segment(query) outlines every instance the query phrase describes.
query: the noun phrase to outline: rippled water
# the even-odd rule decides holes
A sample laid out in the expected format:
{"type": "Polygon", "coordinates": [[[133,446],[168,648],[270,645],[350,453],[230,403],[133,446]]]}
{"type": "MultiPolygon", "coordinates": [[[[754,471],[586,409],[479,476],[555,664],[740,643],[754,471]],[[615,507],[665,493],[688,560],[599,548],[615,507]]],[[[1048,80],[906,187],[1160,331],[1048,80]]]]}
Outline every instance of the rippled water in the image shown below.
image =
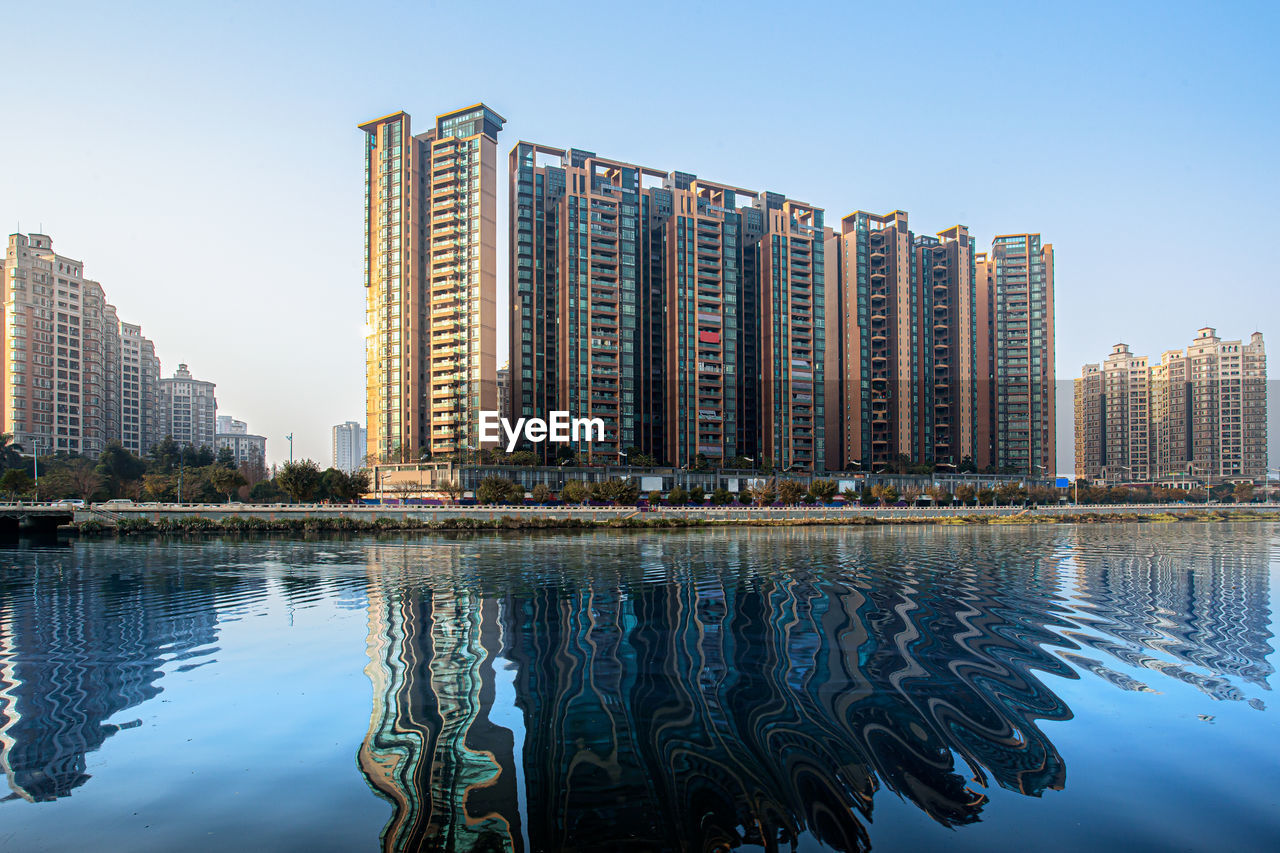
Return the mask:
{"type": "Polygon", "coordinates": [[[1276,849],[1280,838],[1280,726],[1271,691],[1277,659],[1271,592],[1280,572],[1280,526],[1260,523],[1033,528],[797,528],[470,538],[157,541],[0,549],[0,850],[369,849],[403,850],[928,849],[1276,849]]]}

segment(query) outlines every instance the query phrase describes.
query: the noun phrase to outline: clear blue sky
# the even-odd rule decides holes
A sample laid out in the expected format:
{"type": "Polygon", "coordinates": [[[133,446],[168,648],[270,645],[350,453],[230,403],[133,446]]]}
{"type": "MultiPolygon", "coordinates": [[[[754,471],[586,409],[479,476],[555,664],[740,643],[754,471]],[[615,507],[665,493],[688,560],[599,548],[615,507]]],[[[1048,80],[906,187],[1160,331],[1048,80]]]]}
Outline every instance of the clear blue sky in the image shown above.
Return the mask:
{"type": "Polygon", "coordinates": [[[1070,378],[1121,340],[1154,357],[1212,323],[1227,337],[1276,333],[1280,70],[1273,39],[1280,16],[1273,4],[1160,4],[682,3],[114,4],[48,2],[9,7],[0,62],[9,95],[0,147],[0,210],[9,231],[45,229],[59,251],[82,260],[126,318],[155,340],[166,375],[186,361],[197,376],[217,381],[220,409],[267,435],[272,459],[286,454],[285,432],[295,432],[295,452],[329,462],[329,425],[363,417],[362,171],[360,122],[403,107],[424,125],[438,112],[483,100],[510,120],[502,135],[500,244],[505,244],[505,153],[520,139],[591,149],[604,155],[785,194],[825,207],[830,222],[855,209],[909,211],[914,229],[927,234],[963,222],[984,245],[997,233],[1037,230],[1057,247],[1057,375],[1070,378]]]}

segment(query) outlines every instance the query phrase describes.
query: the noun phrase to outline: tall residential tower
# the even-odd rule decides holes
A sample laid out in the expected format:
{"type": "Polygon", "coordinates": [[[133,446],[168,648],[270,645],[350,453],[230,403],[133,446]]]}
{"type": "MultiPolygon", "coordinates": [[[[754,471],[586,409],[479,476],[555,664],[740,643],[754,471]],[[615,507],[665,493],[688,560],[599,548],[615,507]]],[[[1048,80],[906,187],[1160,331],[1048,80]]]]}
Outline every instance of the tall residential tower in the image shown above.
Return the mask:
{"type": "Polygon", "coordinates": [[[479,448],[479,412],[496,409],[496,136],[506,120],[482,103],[438,116],[432,128],[414,137],[408,113],[399,112],[365,123],[365,233],[367,453],[382,462],[409,461],[479,448]]]}
{"type": "Polygon", "coordinates": [[[1054,346],[1054,257],[1052,244],[1042,243],[1040,234],[1028,233],[996,236],[990,252],[977,254],[978,296],[978,377],[979,439],[974,461],[980,466],[1033,476],[1052,475],[1056,469],[1054,346]]]}

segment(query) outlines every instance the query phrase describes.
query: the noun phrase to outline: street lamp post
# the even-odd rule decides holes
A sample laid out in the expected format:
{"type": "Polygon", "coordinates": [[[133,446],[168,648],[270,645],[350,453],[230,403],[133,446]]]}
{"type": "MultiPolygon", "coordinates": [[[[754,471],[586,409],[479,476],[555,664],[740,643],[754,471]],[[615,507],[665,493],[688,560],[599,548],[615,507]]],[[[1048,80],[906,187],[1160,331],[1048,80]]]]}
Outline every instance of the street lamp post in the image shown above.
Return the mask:
{"type": "Polygon", "coordinates": [[[293,459],[293,441],[294,437],[292,432],[285,436],[289,444],[289,461],[292,465],[293,459]]]}
{"type": "Polygon", "coordinates": [[[33,436],[31,440],[33,455],[33,502],[38,502],[38,484],[39,480],[38,459],[39,438],[33,436]]]}

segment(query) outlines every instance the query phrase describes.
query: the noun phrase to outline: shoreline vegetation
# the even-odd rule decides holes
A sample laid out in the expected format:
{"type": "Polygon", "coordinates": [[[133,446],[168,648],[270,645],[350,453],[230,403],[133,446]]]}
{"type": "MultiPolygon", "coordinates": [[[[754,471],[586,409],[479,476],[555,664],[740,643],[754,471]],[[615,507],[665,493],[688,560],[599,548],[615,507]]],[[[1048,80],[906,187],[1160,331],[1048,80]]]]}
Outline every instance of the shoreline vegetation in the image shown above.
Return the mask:
{"type": "Polygon", "coordinates": [[[60,532],[83,537],[119,537],[166,534],[307,533],[376,533],[640,529],[644,530],[729,527],[877,526],[926,525],[959,526],[988,525],[997,526],[1094,524],[1105,523],[1210,523],[1244,521],[1280,521],[1280,510],[1179,509],[1159,512],[1052,514],[1030,511],[1001,515],[956,515],[887,517],[858,514],[843,518],[766,518],[762,517],[716,518],[652,515],[607,518],[558,518],[546,516],[518,517],[425,519],[412,517],[365,520],[346,517],[268,519],[246,516],[233,516],[217,519],[196,515],[170,519],[125,518],[115,523],[96,520],[78,521],[60,528],[60,532]]]}

